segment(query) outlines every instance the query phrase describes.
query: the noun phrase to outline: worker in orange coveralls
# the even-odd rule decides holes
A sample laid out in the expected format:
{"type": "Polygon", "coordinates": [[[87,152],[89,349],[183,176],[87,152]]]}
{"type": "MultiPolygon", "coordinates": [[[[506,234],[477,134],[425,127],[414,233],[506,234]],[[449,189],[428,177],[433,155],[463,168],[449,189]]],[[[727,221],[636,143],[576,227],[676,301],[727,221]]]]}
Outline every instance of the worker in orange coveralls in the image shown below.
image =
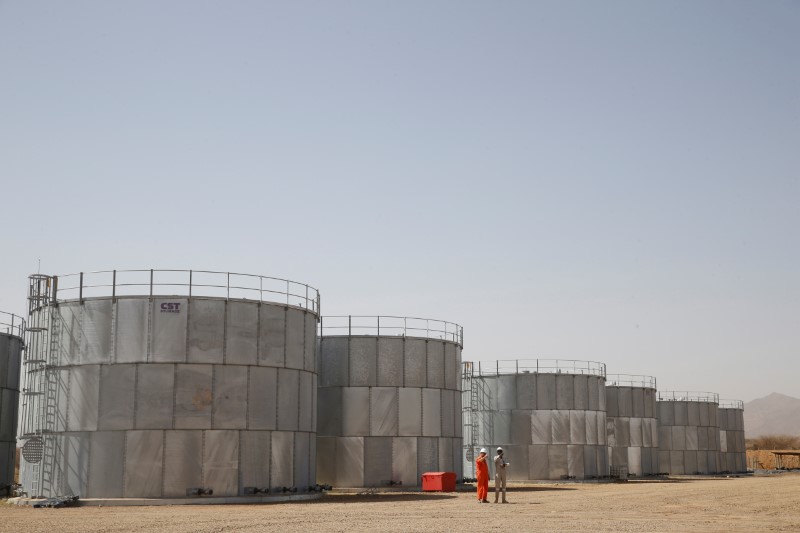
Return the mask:
{"type": "Polygon", "coordinates": [[[479,455],[476,459],[477,496],[479,503],[489,503],[487,497],[488,493],[489,475],[487,449],[482,448],[479,455]]]}

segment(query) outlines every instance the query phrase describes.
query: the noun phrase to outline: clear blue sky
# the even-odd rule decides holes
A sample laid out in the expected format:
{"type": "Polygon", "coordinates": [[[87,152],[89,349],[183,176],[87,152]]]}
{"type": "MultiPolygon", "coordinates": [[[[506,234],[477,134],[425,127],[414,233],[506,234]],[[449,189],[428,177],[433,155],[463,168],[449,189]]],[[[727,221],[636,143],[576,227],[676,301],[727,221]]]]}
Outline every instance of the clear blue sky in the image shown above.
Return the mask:
{"type": "Polygon", "coordinates": [[[430,316],[465,325],[465,359],[552,357],[605,361],[609,372],[655,374],[662,389],[708,390],[746,401],[775,391],[800,396],[800,3],[779,1],[393,2],[0,1],[0,202],[3,224],[0,266],[0,309],[23,314],[27,274],[36,271],[38,257],[46,273],[123,268],[184,268],[224,270],[288,277],[320,288],[325,314],[384,314],[430,316]]]}

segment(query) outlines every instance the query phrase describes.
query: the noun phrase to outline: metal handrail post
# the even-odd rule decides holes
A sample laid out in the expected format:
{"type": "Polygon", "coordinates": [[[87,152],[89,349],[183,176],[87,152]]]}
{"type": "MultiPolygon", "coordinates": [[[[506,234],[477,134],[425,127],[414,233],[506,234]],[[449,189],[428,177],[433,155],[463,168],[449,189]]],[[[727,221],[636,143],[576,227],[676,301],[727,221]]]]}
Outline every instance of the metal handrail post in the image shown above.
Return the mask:
{"type": "Polygon", "coordinates": [[[149,293],[149,297],[152,301],[153,293],[153,285],[154,273],[153,269],[150,269],[150,276],[149,293]]]}
{"type": "Polygon", "coordinates": [[[114,300],[116,295],[116,270],[113,270],[112,279],[112,300],[114,300]]]}
{"type": "Polygon", "coordinates": [[[83,301],[83,288],[84,274],[85,273],[81,272],[79,278],[79,301],[82,305],[83,301]]]}
{"type": "Polygon", "coordinates": [[[230,272],[228,272],[226,277],[227,281],[226,286],[226,298],[229,299],[230,299],[230,272]]]}
{"type": "Polygon", "coordinates": [[[348,336],[352,336],[352,316],[350,315],[348,315],[348,336]]]}
{"type": "Polygon", "coordinates": [[[380,316],[377,316],[377,336],[380,336],[380,316]]]}
{"type": "Polygon", "coordinates": [[[193,297],[192,296],[193,273],[193,270],[189,270],[189,298],[193,297]]]}
{"type": "Polygon", "coordinates": [[[287,305],[289,305],[290,295],[289,297],[290,291],[290,283],[288,279],[286,282],[286,301],[287,305]]]}

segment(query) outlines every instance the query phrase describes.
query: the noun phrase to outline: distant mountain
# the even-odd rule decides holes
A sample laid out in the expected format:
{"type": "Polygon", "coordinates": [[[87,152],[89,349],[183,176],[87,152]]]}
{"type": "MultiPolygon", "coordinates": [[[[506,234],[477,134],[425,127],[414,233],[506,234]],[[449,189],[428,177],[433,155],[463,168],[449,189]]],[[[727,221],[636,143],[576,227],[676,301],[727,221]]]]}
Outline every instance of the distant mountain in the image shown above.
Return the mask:
{"type": "Polygon", "coordinates": [[[753,438],[768,435],[787,435],[800,436],[800,399],[777,393],[773,393],[765,397],[753,400],[744,404],[744,416],[745,438],[753,438]]]}

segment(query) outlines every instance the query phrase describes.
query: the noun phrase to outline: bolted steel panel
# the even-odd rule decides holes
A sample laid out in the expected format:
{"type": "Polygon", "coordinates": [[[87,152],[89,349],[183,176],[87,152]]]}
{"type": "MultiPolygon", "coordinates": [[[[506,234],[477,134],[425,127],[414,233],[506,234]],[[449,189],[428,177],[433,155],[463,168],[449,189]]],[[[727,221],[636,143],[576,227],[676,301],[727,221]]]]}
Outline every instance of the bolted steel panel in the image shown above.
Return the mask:
{"type": "Polygon", "coordinates": [[[309,436],[309,484],[312,485],[317,483],[316,465],[317,449],[317,440],[312,432],[309,436]]]}
{"type": "Polygon", "coordinates": [[[637,476],[642,476],[642,451],[641,447],[630,447],[627,449],[628,457],[628,472],[637,476]]]}
{"type": "Polygon", "coordinates": [[[607,412],[608,416],[613,417],[621,416],[619,409],[619,403],[618,399],[619,395],[619,387],[615,386],[610,386],[606,388],[606,396],[607,412]]]}
{"type": "Polygon", "coordinates": [[[444,367],[445,379],[444,388],[452,390],[459,390],[460,388],[459,380],[460,374],[460,366],[457,361],[456,350],[456,345],[449,342],[444,342],[444,367]]]}
{"type": "Polygon", "coordinates": [[[304,359],[305,357],[304,347],[305,337],[305,312],[297,309],[289,308],[286,311],[286,361],[285,365],[287,368],[302,369],[305,363],[304,359]]]}
{"type": "Polygon", "coordinates": [[[276,428],[277,420],[277,383],[278,369],[267,367],[249,367],[248,397],[248,425],[249,429],[271,430],[276,428]]]}
{"type": "Polygon", "coordinates": [[[645,416],[645,402],[644,389],[640,387],[632,387],[631,391],[632,410],[631,417],[642,418],[645,416]]]}
{"type": "MultiPolygon", "coordinates": [[[[370,387],[369,411],[370,415],[370,430],[369,435],[378,436],[396,436],[398,433],[399,417],[398,394],[397,389],[392,387],[370,387]]],[[[366,479],[368,479],[368,474],[365,470],[366,479]]],[[[365,450],[367,445],[365,442],[365,450]]]]}
{"type": "Polygon", "coordinates": [[[584,462],[584,445],[567,445],[567,452],[568,474],[575,477],[577,479],[582,479],[585,477],[584,462]]]}
{"type": "Polygon", "coordinates": [[[213,365],[213,397],[212,426],[216,429],[246,429],[248,401],[247,395],[248,389],[248,368],[243,366],[213,365]]]}
{"type": "Polygon", "coordinates": [[[568,475],[568,467],[567,446],[559,444],[548,445],[548,454],[549,476],[545,479],[559,479],[564,475],[568,475]]]}
{"type": "MultiPolygon", "coordinates": [[[[299,377],[300,371],[292,369],[278,369],[277,426],[277,430],[298,431],[299,404],[299,377]]],[[[360,408],[364,409],[365,405],[360,408]]]]}
{"type": "Polygon", "coordinates": [[[599,444],[598,439],[598,419],[596,411],[586,411],[585,416],[586,426],[585,430],[586,434],[586,443],[590,445],[595,445],[599,444]]]}
{"type": "Polygon", "coordinates": [[[606,412],[605,378],[601,378],[597,377],[598,383],[598,411],[606,412]]]}
{"type": "Polygon", "coordinates": [[[454,401],[455,423],[455,436],[460,439],[463,437],[462,410],[462,392],[454,392],[454,401]]]}
{"type": "Polygon", "coordinates": [[[422,391],[422,426],[423,430],[422,434],[426,436],[437,437],[441,436],[441,389],[436,389],[424,388],[422,391]]]}
{"type": "Polygon", "coordinates": [[[213,489],[215,496],[234,496],[238,494],[239,450],[239,432],[234,430],[210,430],[204,432],[203,461],[203,474],[204,486],[213,489]]]}
{"type": "MultiPolygon", "coordinates": [[[[532,444],[546,445],[552,443],[552,419],[553,411],[549,410],[534,410],[531,414],[531,436],[532,444]]],[[[533,479],[541,479],[537,477],[533,479]]]]}
{"type": "Polygon", "coordinates": [[[532,444],[532,419],[531,410],[511,410],[511,438],[509,442],[518,445],[524,445],[526,450],[528,445],[532,444]]]}
{"type": "Polygon", "coordinates": [[[672,434],[672,450],[686,450],[686,426],[674,426],[671,428],[672,434]]]}
{"type": "Polygon", "coordinates": [[[259,314],[259,321],[258,364],[263,366],[278,367],[285,367],[286,334],[286,308],[278,305],[261,303],[259,314]]]}
{"type": "Polygon", "coordinates": [[[444,346],[442,342],[433,340],[427,341],[427,387],[440,389],[445,387],[444,368],[444,346]]]}
{"type": "Polygon", "coordinates": [[[270,463],[271,487],[294,487],[294,464],[296,459],[294,456],[294,441],[295,433],[290,431],[274,431],[270,433],[272,438],[271,447],[271,459],[270,463]]]}
{"type": "MultiPolygon", "coordinates": [[[[9,377],[9,369],[8,369],[10,362],[9,355],[10,357],[10,337],[4,334],[0,334],[0,388],[11,388],[8,377],[9,377]]],[[[12,388],[18,388],[17,386],[12,388]]]]}
{"type": "Polygon", "coordinates": [[[202,487],[203,449],[203,431],[166,431],[166,444],[164,456],[164,478],[163,493],[164,497],[186,497],[186,488],[197,488],[202,487]]]}
{"type": "MultiPolygon", "coordinates": [[[[58,306],[58,320],[60,317],[59,362],[63,365],[78,364],[79,362],[81,335],[81,324],[82,306],[76,302],[69,304],[62,304],[58,306]]],[[[140,333],[144,335],[145,343],[147,338],[147,315],[145,310],[145,316],[144,325],[140,333]]],[[[146,357],[147,350],[145,345],[144,349],[137,355],[141,357],[146,357]]],[[[143,304],[146,306],[147,300],[142,300],[143,304]]]]}
{"type": "Polygon", "coordinates": [[[561,374],[556,376],[556,408],[562,410],[569,410],[574,409],[574,375],[561,374]]]}
{"type": "Polygon", "coordinates": [[[369,434],[369,388],[365,387],[348,387],[342,389],[342,432],[344,436],[363,436],[369,434]]]}
{"type": "Polygon", "coordinates": [[[653,438],[653,434],[651,426],[655,423],[655,420],[650,418],[641,418],[642,427],[641,425],[642,437],[642,447],[654,447],[653,438]]]}
{"type": "Polygon", "coordinates": [[[597,447],[592,445],[583,446],[584,458],[584,473],[586,479],[591,479],[597,477],[598,473],[597,462],[597,447]]]}
{"type": "Polygon", "coordinates": [[[399,387],[403,386],[404,338],[392,338],[378,337],[377,365],[377,385],[384,387],[399,387]]]}
{"type": "Polygon", "coordinates": [[[301,490],[305,487],[309,487],[311,458],[310,453],[310,442],[314,437],[312,434],[304,432],[298,432],[294,434],[294,461],[293,482],[294,486],[301,490]]]}
{"type": "Polygon", "coordinates": [[[320,366],[319,387],[340,386],[349,386],[349,339],[346,337],[322,337],[320,341],[320,366]]]}
{"type": "Polygon", "coordinates": [[[404,355],[404,383],[405,387],[418,387],[422,388],[427,386],[427,366],[426,362],[427,354],[427,345],[426,340],[407,338],[404,343],[405,354],[404,355]]]}
{"type": "Polygon", "coordinates": [[[225,331],[225,361],[229,364],[256,365],[258,357],[259,313],[259,305],[254,303],[227,301],[227,319],[225,331]]]}
{"type": "Polygon", "coordinates": [[[135,428],[140,429],[169,429],[173,427],[173,409],[175,366],[171,364],[137,364],[136,369],[137,374],[136,383],[136,395],[135,428]]]}
{"type": "Polygon", "coordinates": [[[606,421],[606,427],[607,444],[610,446],[624,446],[626,443],[618,442],[617,438],[616,429],[616,422],[617,418],[613,418],[609,417],[606,421]]]}
{"type": "Polygon", "coordinates": [[[537,408],[540,410],[556,409],[556,376],[553,374],[538,374],[536,388],[537,408]]]}
{"type": "Polygon", "coordinates": [[[712,426],[717,424],[711,424],[711,418],[710,414],[712,410],[717,408],[714,404],[693,402],[698,406],[698,417],[696,425],[703,426],[712,426]]]}
{"type": "Polygon", "coordinates": [[[87,491],[85,497],[119,498],[123,496],[123,483],[125,432],[119,431],[99,431],[88,434],[91,440],[90,449],[87,491]]]}
{"type": "Polygon", "coordinates": [[[416,475],[417,473],[417,437],[398,437],[392,439],[393,444],[392,457],[392,480],[402,483],[403,486],[416,486],[418,482],[416,475]]]}
{"type": "Polygon", "coordinates": [[[377,338],[373,337],[354,337],[350,339],[350,356],[349,360],[350,382],[350,387],[362,387],[375,386],[377,383],[377,338]]]}
{"type": "Polygon", "coordinates": [[[573,411],[575,410],[569,412],[570,426],[570,438],[569,442],[572,444],[587,444],[586,427],[586,411],[573,411]]]}
{"type": "Polygon", "coordinates": [[[417,440],[417,458],[418,464],[416,480],[416,484],[421,484],[421,477],[423,473],[430,472],[434,472],[438,471],[439,454],[438,452],[439,438],[419,437],[417,440]]]}
{"type": "Polygon", "coordinates": [[[317,319],[315,315],[311,313],[304,313],[304,325],[305,329],[304,334],[304,369],[310,372],[316,372],[317,370],[316,354],[317,340],[317,319]]]}
{"type": "MultiPolygon", "coordinates": [[[[63,490],[59,495],[55,493],[55,488],[51,486],[49,496],[53,497],[58,495],[79,496],[87,493],[90,452],[90,442],[91,433],[81,432],[80,433],[64,434],[60,436],[54,436],[63,444],[64,461],[62,465],[64,485],[63,490]]],[[[46,491],[47,487],[42,487],[46,491]]]]}
{"type": "Polygon", "coordinates": [[[658,473],[671,473],[671,452],[669,451],[659,450],[657,453],[658,460],[657,469],[658,473]]]}
{"type": "Polygon", "coordinates": [[[455,472],[455,464],[456,460],[454,458],[452,440],[451,438],[440,438],[438,447],[439,455],[438,463],[439,471],[448,472],[455,472]]]}
{"type": "Polygon", "coordinates": [[[675,411],[675,416],[674,425],[679,426],[684,426],[688,425],[688,406],[686,401],[677,401],[673,402],[675,411]]]}
{"type": "Polygon", "coordinates": [[[187,361],[193,363],[222,363],[225,341],[225,300],[199,299],[194,298],[189,301],[187,361]]]}
{"type": "Polygon", "coordinates": [[[529,446],[529,479],[538,480],[545,480],[550,479],[549,458],[548,445],[535,445],[529,446]]]}
{"type": "Polygon", "coordinates": [[[675,425],[675,421],[674,417],[675,413],[674,407],[676,402],[660,401],[657,404],[658,421],[661,426],[670,426],[675,425]]]}
{"type": "Polygon", "coordinates": [[[603,445],[607,444],[607,433],[606,422],[607,420],[606,413],[601,411],[596,412],[598,423],[597,422],[598,430],[597,436],[598,444],[603,445]]]}
{"type": "Polygon", "coordinates": [[[67,420],[67,431],[97,431],[98,414],[100,365],[74,366],[70,371],[70,379],[67,420]]]}
{"type": "Polygon", "coordinates": [[[670,451],[670,468],[669,472],[673,475],[679,475],[685,473],[684,460],[684,451],[670,451]]]}
{"type": "Polygon", "coordinates": [[[524,373],[516,376],[517,385],[516,386],[516,407],[519,409],[532,410],[536,409],[536,374],[524,373]]]}
{"type": "Polygon", "coordinates": [[[605,387],[601,385],[601,381],[600,378],[593,376],[588,376],[588,410],[600,410],[599,403],[599,399],[601,395],[606,396],[605,387]]]}
{"type": "Polygon", "coordinates": [[[98,420],[98,430],[128,430],[134,428],[134,404],[136,365],[132,364],[117,364],[113,365],[101,365],[100,370],[100,394],[98,420]]]}
{"type": "Polygon", "coordinates": [[[656,418],[656,409],[655,390],[647,388],[649,389],[644,389],[644,418],[656,418]]]}
{"type": "Polygon", "coordinates": [[[180,298],[154,298],[153,303],[151,321],[151,351],[149,361],[156,362],[184,362],[187,358],[187,320],[188,300],[180,298]]]}
{"type": "Polygon", "coordinates": [[[588,376],[581,376],[577,375],[573,376],[574,386],[574,409],[583,411],[588,410],[589,406],[588,396],[589,392],[588,387],[588,376]]]}
{"type": "Polygon", "coordinates": [[[457,479],[463,477],[463,460],[464,453],[463,446],[463,442],[461,438],[455,438],[451,440],[451,446],[453,451],[454,465],[454,470],[457,479]]]}
{"type": "Polygon", "coordinates": [[[689,450],[697,451],[699,442],[698,439],[698,428],[695,426],[687,426],[685,431],[686,445],[686,449],[689,450]]]}
{"type": "Polygon", "coordinates": [[[444,437],[452,437],[455,433],[455,427],[457,423],[461,424],[461,412],[455,412],[455,403],[454,398],[456,394],[460,394],[456,391],[450,390],[441,390],[441,435],[444,437]]]}
{"type": "Polygon", "coordinates": [[[705,427],[702,427],[694,429],[697,431],[697,450],[706,450],[710,449],[710,442],[708,437],[708,433],[705,427]]]}
{"type": "Polygon", "coordinates": [[[631,445],[630,424],[630,418],[624,417],[618,417],[614,419],[614,432],[617,446],[622,446],[626,447],[631,445]]]}
{"type": "MultiPolygon", "coordinates": [[[[709,468],[709,457],[713,453],[703,450],[695,452],[687,452],[685,456],[690,453],[696,453],[696,471],[703,474],[707,474],[713,472],[714,470],[709,468]]],[[[686,469],[685,473],[694,473],[695,471],[690,471],[686,469]]]]}
{"type": "Polygon", "coordinates": [[[418,436],[422,435],[422,389],[416,388],[399,388],[399,435],[404,436],[418,436]]]}
{"type": "Polygon", "coordinates": [[[642,418],[631,417],[629,422],[630,434],[630,447],[639,447],[643,446],[643,429],[642,418]]]}
{"type": "Polygon", "coordinates": [[[112,310],[113,302],[109,299],[104,300],[92,300],[84,302],[82,317],[82,329],[80,341],[80,360],[82,364],[101,363],[110,363],[112,351],[112,310]]]}
{"type": "Polygon", "coordinates": [[[511,411],[497,411],[492,413],[492,418],[494,443],[487,442],[486,445],[499,444],[505,445],[511,442],[511,411]]]}
{"type": "MultiPolygon", "coordinates": [[[[687,402],[687,426],[700,426],[700,411],[699,407],[701,405],[697,402],[687,402]]],[[[707,420],[707,409],[705,404],[703,404],[703,409],[706,415],[705,417],[707,420]]]]}
{"type": "Polygon", "coordinates": [[[652,461],[653,455],[653,449],[647,448],[642,448],[640,451],[641,467],[642,475],[646,475],[651,474],[655,472],[652,461]]]}
{"type": "Polygon", "coordinates": [[[632,392],[631,387],[618,387],[618,417],[631,417],[633,412],[632,405],[632,392]]]}
{"type": "MultiPolygon", "coordinates": [[[[244,494],[244,487],[254,487],[263,488],[270,487],[271,434],[267,431],[240,431],[239,487],[239,494],[244,494]]],[[[327,460],[332,461],[332,457],[327,460]]]]}
{"type": "Polygon", "coordinates": [[[318,389],[317,416],[318,423],[317,430],[318,435],[323,436],[342,436],[342,419],[343,415],[342,396],[342,387],[328,387],[318,389]]]}
{"type": "Polygon", "coordinates": [[[660,437],[659,426],[656,419],[651,419],[650,426],[652,441],[652,447],[659,447],[659,439],[660,437]]]}
{"type": "Polygon", "coordinates": [[[364,487],[364,437],[337,437],[336,454],[336,480],[339,487],[364,487]]]}
{"type": "Polygon", "coordinates": [[[673,450],[672,441],[672,426],[658,426],[658,442],[660,450],[673,450]]]}
{"type": "Polygon", "coordinates": [[[554,410],[552,413],[552,444],[568,444],[570,437],[570,419],[568,410],[554,410]]]}
{"type": "Polygon", "coordinates": [[[321,484],[328,484],[338,486],[340,482],[336,479],[337,461],[337,441],[339,437],[326,437],[318,436],[316,440],[316,481],[321,484]]]}
{"type": "Polygon", "coordinates": [[[212,390],[212,365],[198,364],[178,364],[175,371],[175,409],[174,428],[179,429],[207,429],[211,427],[211,410],[213,401],[212,390]]]}
{"type": "Polygon", "coordinates": [[[517,408],[516,403],[516,375],[501,375],[495,379],[497,387],[497,396],[496,409],[503,410],[508,410],[517,408]]]}
{"type": "Polygon", "coordinates": [[[506,468],[508,480],[527,480],[529,473],[529,445],[518,445],[509,445],[504,448],[504,458],[510,463],[506,468]]]}
{"type": "MultiPolygon", "coordinates": [[[[115,341],[115,362],[144,362],[148,360],[148,342],[149,330],[148,321],[151,307],[147,299],[124,299],[117,299],[116,308],[115,341]]],[[[68,323],[65,305],[59,306],[62,318],[68,323]]],[[[70,337],[70,332],[62,329],[62,347],[68,347],[64,343],[65,336],[70,337]]]]}
{"type": "Polygon", "coordinates": [[[313,413],[316,408],[314,401],[313,376],[310,372],[300,371],[299,376],[298,421],[298,427],[299,431],[313,431],[313,413]]]}
{"type": "Polygon", "coordinates": [[[392,477],[393,473],[392,469],[393,449],[392,437],[364,437],[364,486],[371,487],[373,486],[378,487],[386,486],[387,481],[393,481],[392,477]]]}

